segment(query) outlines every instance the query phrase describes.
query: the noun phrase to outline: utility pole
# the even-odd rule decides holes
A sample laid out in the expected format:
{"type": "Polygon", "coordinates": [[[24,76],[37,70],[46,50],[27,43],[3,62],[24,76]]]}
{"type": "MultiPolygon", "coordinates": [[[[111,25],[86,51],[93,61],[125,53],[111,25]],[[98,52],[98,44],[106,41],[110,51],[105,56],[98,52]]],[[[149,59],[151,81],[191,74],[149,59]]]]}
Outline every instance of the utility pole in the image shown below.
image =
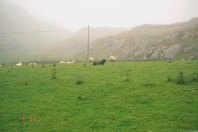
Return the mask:
{"type": "Polygon", "coordinates": [[[87,50],[87,60],[88,62],[89,54],[89,24],[88,27],[88,37],[87,50]]]}

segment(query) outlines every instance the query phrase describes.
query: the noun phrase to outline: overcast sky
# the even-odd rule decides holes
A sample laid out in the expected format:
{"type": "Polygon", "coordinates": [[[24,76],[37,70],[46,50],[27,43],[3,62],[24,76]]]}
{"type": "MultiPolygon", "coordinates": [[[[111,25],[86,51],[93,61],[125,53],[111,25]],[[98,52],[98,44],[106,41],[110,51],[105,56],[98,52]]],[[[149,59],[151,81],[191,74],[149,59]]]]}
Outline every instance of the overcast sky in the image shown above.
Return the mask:
{"type": "Polygon", "coordinates": [[[198,17],[198,0],[9,0],[19,4],[29,11],[31,13],[37,16],[42,20],[57,23],[69,29],[77,29],[88,25],[92,26],[113,27],[131,27],[143,24],[168,24],[177,22],[182,21],[186,21],[193,17],[198,17]]]}

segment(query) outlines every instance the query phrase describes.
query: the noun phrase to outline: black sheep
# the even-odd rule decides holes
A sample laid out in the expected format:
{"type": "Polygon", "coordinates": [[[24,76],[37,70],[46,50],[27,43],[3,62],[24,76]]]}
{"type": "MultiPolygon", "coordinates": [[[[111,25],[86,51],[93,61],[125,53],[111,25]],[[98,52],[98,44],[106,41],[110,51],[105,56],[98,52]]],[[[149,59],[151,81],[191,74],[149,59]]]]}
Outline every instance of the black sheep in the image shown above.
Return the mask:
{"type": "Polygon", "coordinates": [[[95,61],[94,60],[93,65],[104,65],[106,61],[106,59],[104,59],[100,61],[95,61]]]}

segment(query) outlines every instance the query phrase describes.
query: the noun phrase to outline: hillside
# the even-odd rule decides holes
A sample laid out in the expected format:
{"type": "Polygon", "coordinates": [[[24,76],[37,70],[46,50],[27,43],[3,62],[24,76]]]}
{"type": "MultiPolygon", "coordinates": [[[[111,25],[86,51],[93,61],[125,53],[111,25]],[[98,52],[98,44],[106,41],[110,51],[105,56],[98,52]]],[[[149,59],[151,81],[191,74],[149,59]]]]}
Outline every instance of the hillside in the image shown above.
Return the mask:
{"type": "Polygon", "coordinates": [[[0,33],[1,31],[0,38],[0,60],[1,62],[6,61],[15,61],[31,59],[32,60],[40,57],[44,50],[48,48],[52,47],[57,43],[63,41],[63,40],[71,35],[71,33],[66,30],[61,32],[39,32],[42,31],[47,31],[63,29],[61,26],[44,22],[41,21],[36,17],[30,14],[25,10],[19,6],[14,4],[12,4],[3,0],[1,0],[0,3],[0,33]]]}
{"type": "MultiPolygon", "coordinates": [[[[97,40],[91,43],[90,50],[90,55],[97,59],[106,58],[111,55],[115,56],[120,60],[145,60],[168,59],[184,59],[182,58],[191,59],[198,59],[198,18],[194,18],[187,22],[183,22],[169,25],[144,25],[133,28],[129,31],[112,36],[97,40]]],[[[82,53],[75,55],[80,57],[82,53]]]]}
{"type": "MultiPolygon", "coordinates": [[[[86,57],[87,49],[87,26],[74,33],[70,32],[59,25],[52,24],[40,21],[37,17],[30,14],[20,6],[8,3],[2,0],[0,2],[0,52],[0,63],[8,62],[29,61],[57,60],[62,59],[69,59],[84,60],[86,57]]],[[[90,27],[90,56],[91,56],[97,59],[106,58],[111,55],[116,56],[120,60],[124,61],[131,60],[145,60],[172,59],[198,59],[198,18],[192,18],[190,21],[167,25],[144,25],[132,28],[128,32],[126,28],[117,28],[95,27],[90,27]]]]}
{"type": "MultiPolygon", "coordinates": [[[[57,60],[62,58],[67,59],[80,51],[86,47],[87,41],[87,27],[81,29],[75,33],[73,33],[66,29],[58,25],[48,23],[40,21],[36,16],[34,16],[21,7],[17,5],[9,3],[4,0],[0,0],[0,20],[1,18],[0,25],[0,63],[9,62],[16,62],[21,60],[24,61],[33,61],[38,60],[36,61],[49,60],[57,60]]],[[[94,27],[90,27],[90,41],[96,40],[96,39],[113,35],[127,30],[124,28],[110,28],[94,27]]]]}
{"type": "MultiPolygon", "coordinates": [[[[71,59],[78,59],[75,57],[75,53],[76,54],[83,51],[87,46],[88,38],[88,30],[86,26],[75,33],[69,38],[66,39],[61,43],[53,49],[50,50],[48,54],[49,56],[50,54],[52,59],[53,58],[71,59]]],[[[115,35],[119,33],[123,32],[127,30],[126,28],[115,28],[97,27],[90,27],[89,30],[90,42],[92,42],[98,39],[103,38],[109,36],[115,35]]],[[[84,54],[81,56],[83,60],[87,56],[84,54]]]]}

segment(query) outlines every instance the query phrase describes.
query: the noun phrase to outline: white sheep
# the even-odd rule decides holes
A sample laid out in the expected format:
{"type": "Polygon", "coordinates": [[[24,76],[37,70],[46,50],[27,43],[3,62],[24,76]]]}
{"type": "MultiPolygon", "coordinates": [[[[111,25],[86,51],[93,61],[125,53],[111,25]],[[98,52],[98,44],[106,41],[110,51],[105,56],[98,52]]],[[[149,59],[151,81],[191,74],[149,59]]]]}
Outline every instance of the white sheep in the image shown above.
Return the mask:
{"type": "Polygon", "coordinates": [[[29,65],[37,65],[37,63],[33,62],[34,63],[29,63],[29,65]]]}
{"type": "Polygon", "coordinates": [[[112,56],[110,56],[109,59],[110,62],[112,62],[116,61],[116,57],[112,56]]]}
{"type": "Polygon", "coordinates": [[[94,62],[94,59],[91,57],[89,57],[88,60],[88,62],[94,62]]]}
{"type": "Polygon", "coordinates": [[[73,60],[65,62],[68,64],[75,63],[75,61],[73,60]]]}
{"type": "Polygon", "coordinates": [[[65,61],[64,60],[60,60],[59,63],[60,64],[65,64],[65,61]]]}
{"type": "Polygon", "coordinates": [[[17,66],[22,66],[22,62],[20,60],[20,62],[15,65],[17,66]]]}

